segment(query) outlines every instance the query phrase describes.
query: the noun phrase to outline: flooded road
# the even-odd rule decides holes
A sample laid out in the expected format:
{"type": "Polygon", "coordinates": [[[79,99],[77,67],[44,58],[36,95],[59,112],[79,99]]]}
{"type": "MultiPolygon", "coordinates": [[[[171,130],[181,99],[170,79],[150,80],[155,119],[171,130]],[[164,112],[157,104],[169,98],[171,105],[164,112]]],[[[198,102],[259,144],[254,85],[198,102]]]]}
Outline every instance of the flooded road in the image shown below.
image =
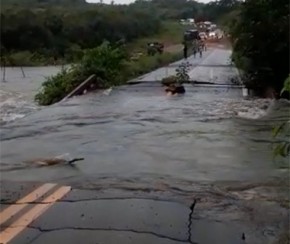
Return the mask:
{"type": "MultiPolygon", "coordinates": [[[[109,95],[99,92],[79,97],[45,108],[22,119],[5,125],[1,130],[1,180],[59,182],[82,188],[101,189],[121,196],[139,191],[142,196],[153,192],[157,197],[164,193],[167,197],[177,199],[182,197],[187,201],[198,194],[204,196],[207,192],[208,207],[216,203],[218,210],[227,198],[231,202],[237,198],[241,201],[258,198],[277,203],[273,199],[287,197],[287,186],[278,191],[275,183],[288,179],[287,159],[273,159],[271,128],[288,119],[289,106],[287,102],[243,98],[241,89],[226,87],[207,87],[187,85],[185,96],[168,97],[164,93],[164,89],[157,83],[144,83],[136,85],[114,88],[109,95]],[[34,167],[24,164],[24,160],[57,156],[68,153],[73,157],[82,157],[86,160],[77,163],[75,167],[60,165],[49,167],[34,167]]],[[[225,83],[222,77],[228,74],[234,75],[230,66],[217,67],[218,54],[223,63],[228,57],[228,52],[219,52],[208,55],[201,65],[190,71],[191,77],[197,79],[202,75],[202,80],[212,78],[221,83],[225,83]],[[213,72],[219,77],[212,77],[210,70],[211,64],[217,70],[213,72]]],[[[244,219],[242,215],[237,217],[238,210],[235,214],[228,214],[234,210],[230,207],[227,211],[224,205],[221,218],[244,219]]],[[[271,220],[276,229],[282,216],[275,215],[262,223],[267,225],[271,220]]],[[[209,216],[214,209],[209,207],[204,214],[209,216]]],[[[262,212],[254,218],[263,218],[262,212]]],[[[258,204],[257,209],[262,207],[258,204]]]]}
{"type": "MultiPolygon", "coordinates": [[[[2,129],[1,141],[2,161],[10,165],[18,164],[25,160],[40,157],[50,157],[68,153],[74,157],[84,157],[86,161],[78,163],[77,169],[62,167],[41,168],[7,172],[2,177],[16,177],[20,180],[60,180],[66,177],[83,177],[82,181],[90,176],[103,175],[115,175],[115,177],[130,177],[141,174],[170,175],[177,178],[200,181],[207,180],[253,180],[275,176],[279,171],[272,160],[272,152],[270,147],[272,126],[283,118],[278,114],[274,113],[256,121],[235,117],[234,113],[247,107],[252,107],[254,102],[259,105],[259,101],[243,100],[239,89],[231,90],[187,87],[187,94],[182,97],[165,97],[161,87],[146,87],[140,86],[117,88],[108,96],[97,94],[75,98],[62,105],[55,105],[44,109],[2,129]]],[[[272,105],[271,109],[278,105],[272,105]]]]}
{"type": "MultiPolygon", "coordinates": [[[[2,174],[2,178],[12,178],[17,177],[18,180],[39,180],[44,181],[51,180],[78,179],[83,182],[89,177],[94,177],[107,175],[128,178],[141,175],[167,175],[180,179],[199,181],[231,181],[235,180],[248,181],[268,179],[282,172],[273,160],[271,145],[272,138],[271,133],[272,127],[287,118],[288,106],[281,102],[272,102],[268,100],[255,99],[249,100],[243,98],[241,89],[226,87],[197,87],[190,85],[186,86],[187,93],[183,96],[171,97],[165,96],[163,88],[157,83],[143,83],[138,85],[115,88],[109,95],[105,95],[101,92],[74,98],[66,102],[47,107],[19,121],[2,126],[1,135],[1,162],[10,167],[17,166],[25,160],[41,157],[52,157],[63,154],[68,153],[74,157],[84,157],[85,161],[77,164],[77,168],[60,167],[25,169],[18,171],[8,171],[2,174]],[[254,120],[257,115],[263,118],[254,120]],[[265,112],[265,106],[270,108],[265,112]]],[[[217,63],[217,56],[221,58],[221,63],[230,55],[224,51],[211,54],[202,62],[208,65],[217,63]]],[[[191,77],[210,75],[209,67],[200,65],[191,71],[191,77]]],[[[226,70],[213,73],[220,74],[229,73],[231,67],[226,70]]],[[[220,76],[215,79],[220,81],[220,76]]]]}

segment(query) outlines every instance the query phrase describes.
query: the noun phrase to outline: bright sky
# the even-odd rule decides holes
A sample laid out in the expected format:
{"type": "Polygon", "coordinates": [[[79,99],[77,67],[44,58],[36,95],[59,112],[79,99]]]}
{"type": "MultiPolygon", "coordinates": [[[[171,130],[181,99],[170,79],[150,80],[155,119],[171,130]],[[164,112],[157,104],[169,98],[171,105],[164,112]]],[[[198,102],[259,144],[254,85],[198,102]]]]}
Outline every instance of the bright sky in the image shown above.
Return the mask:
{"type": "MultiPolygon", "coordinates": [[[[134,2],[136,0],[114,0],[115,4],[126,4],[134,2]]],[[[206,3],[211,1],[213,0],[198,0],[198,2],[202,2],[206,3]]],[[[85,0],[88,2],[93,2],[97,3],[95,2],[100,2],[100,0],[85,0]]],[[[104,3],[111,3],[111,0],[103,0],[104,3]]]]}

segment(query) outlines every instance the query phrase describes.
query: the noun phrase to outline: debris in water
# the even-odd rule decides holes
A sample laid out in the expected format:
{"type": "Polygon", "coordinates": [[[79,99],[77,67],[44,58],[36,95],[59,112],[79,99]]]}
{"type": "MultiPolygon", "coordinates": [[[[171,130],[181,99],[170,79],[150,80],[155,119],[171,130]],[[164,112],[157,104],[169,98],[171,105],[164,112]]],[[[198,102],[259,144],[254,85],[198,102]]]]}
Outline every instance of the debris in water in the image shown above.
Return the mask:
{"type": "Polygon", "coordinates": [[[42,166],[51,166],[59,164],[67,164],[71,165],[75,162],[84,160],[84,158],[71,158],[69,154],[67,153],[62,155],[61,155],[51,158],[39,158],[31,160],[28,160],[24,161],[24,163],[37,165],[37,166],[41,167],[42,166]]]}
{"type": "Polygon", "coordinates": [[[109,87],[111,88],[107,89],[102,93],[105,95],[110,95],[111,91],[112,93],[113,87],[109,87]]]}

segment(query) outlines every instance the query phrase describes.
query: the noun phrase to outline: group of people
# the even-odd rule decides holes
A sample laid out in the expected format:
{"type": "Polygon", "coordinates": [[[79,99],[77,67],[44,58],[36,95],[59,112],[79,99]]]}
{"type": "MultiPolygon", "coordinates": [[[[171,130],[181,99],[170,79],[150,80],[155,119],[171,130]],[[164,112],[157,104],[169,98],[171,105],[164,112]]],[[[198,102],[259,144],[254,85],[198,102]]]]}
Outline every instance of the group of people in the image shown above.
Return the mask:
{"type": "MultiPolygon", "coordinates": [[[[202,40],[195,40],[197,41],[193,42],[193,55],[195,59],[196,56],[198,52],[200,56],[201,58],[202,56],[203,51],[206,51],[206,45],[204,41],[202,40]]],[[[188,47],[187,43],[184,43],[183,53],[184,59],[187,59],[188,55],[188,47]]]]}

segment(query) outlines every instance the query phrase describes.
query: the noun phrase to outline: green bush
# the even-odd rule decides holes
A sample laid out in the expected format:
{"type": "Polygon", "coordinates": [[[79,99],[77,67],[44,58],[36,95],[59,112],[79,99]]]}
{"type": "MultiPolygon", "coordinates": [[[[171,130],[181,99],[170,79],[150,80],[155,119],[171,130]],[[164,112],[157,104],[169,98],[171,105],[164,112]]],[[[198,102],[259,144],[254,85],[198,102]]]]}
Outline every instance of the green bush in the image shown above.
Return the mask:
{"type": "Polygon", "coordinates": [[[66,51],[65,60],[71,63],[79,62],[78,61],[82,58],[84,54],[84,50],[82,50],[80,46],[76,44],[73,44],[73,45],[69,47],[66,51]]]}
{"type": "Polygon", "coordinates": [[[179,84],[188,83],[190,82],[190,78],[188,73],[190,69],[189,68],[189,63],[181,63],[176,70],[176,74],[162,79],[161,83],[165,86],[169,86],[173,84],[179,84]]]}
{"type": "Polygon", "coordinates": [[[37,53],[32,53],[29,51],[19,51],[21,52],[17,52],[7,55],[6,56],[6,60],[5,58],[6,64],[4,65],[15,66],[31,66],[40,65],[44,63],[44,57],[37,53]]]}
{"type": "Polygon", "coordinates": [[[40,52],[35,52],[33,53],[29,51],[25,51],[15,52],[9,54],[5,53],[7,54],[1,56],[1,65],[10,66],[43,66],[53,64],[63,64],[63,60],[59,59],[58,59],[56,63],[55,62],[51,55],[47,55],[47,54],[44,50],[40,52]]]}
{"type": "Polygon", "coordinates": [[[175,84],[177,82],[177,78],[176,75],[173,75],[162,79],[161,83],[162,83],[163,86],[170,86],[171,84],[175,84]]]}
{"type": "MultiPolygon", "coordinates": [[[[275,145],[274,150],[274,156],[289,157],[290,155],[290,120],[288,120],[280,125],[280,126],[274,128],[273,132],[273,136],[276,138],[281,137],[282,142],[279,143],[275,145]]],[[[281,95],[285,92],[287,92],[289,96],[290,90],[290,74],[286,80],[285,79],[283,90],[282,88],[281,95]]]]}
{"type": "Polygon", "coordinates": [[[242,2],[240,9],[232,15],[232,20],[229,24],[230,29],[230,33],[233,39],[233,56],[236,66],[243,70],[246,76],[246,81],[245,85],[250,88],[263,95],[264,91],[269,87],[273,88],[278,92],[282,89],[284,80],[287,78],[289,71],[289,0],[248,0],[242,2]]]}
{"type": "Polygon", "coordinates": [[[71,67],[70,69],[64,69],[56,75],[48,78],[43,84],[40,92],[35,96],[35,100],[41,105],[49,105],[59,101],[67,94],[75,88],[88,77],[94,73],[98,78],[98,87],[106,87],[119,84],[118,73],[122,66],[122,62],[124,58],[122,51],[118,48],[113,48],[107,43],[103,43],[102,45],[96,48],[86,51],[80,63],[71,67]]]}
{"type": "Polygon", "coordinates": [[[55,103],[59,101],[67,94],[71,91],[81,82],[87,77],[83,76],[78,66],[76,66],[69,69],[62,69],[59,73],[54,76],[48,77],[44,83],[43,82],[42,87],[38,94],[36,94],[35,99],[36,102],[41,105],[49,105],[55,103]]]}

